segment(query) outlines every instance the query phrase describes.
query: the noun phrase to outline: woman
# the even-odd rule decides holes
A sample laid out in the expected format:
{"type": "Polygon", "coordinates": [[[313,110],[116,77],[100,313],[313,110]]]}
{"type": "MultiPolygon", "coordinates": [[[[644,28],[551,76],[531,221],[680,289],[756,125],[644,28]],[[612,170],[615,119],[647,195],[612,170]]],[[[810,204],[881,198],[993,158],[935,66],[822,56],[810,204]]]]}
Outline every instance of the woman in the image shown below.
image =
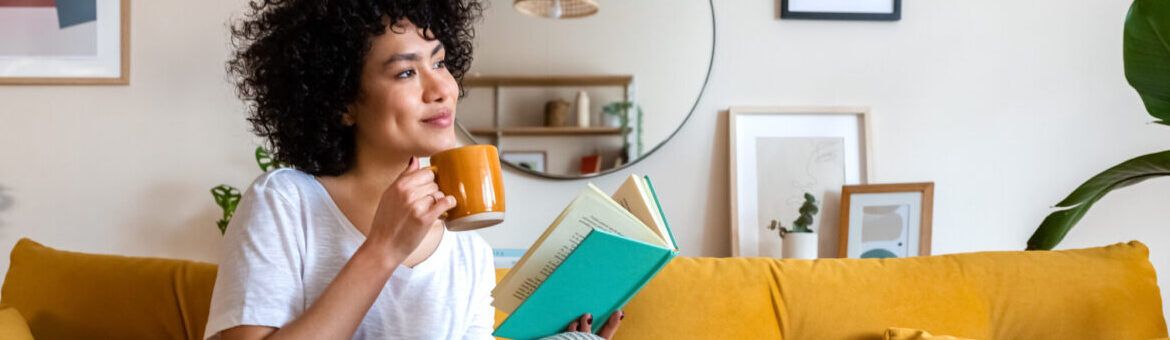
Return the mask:
{"type": "MultiPolygon", "coordinates": [[[[448,232],[438,216],[454,206],[454,199],[438,190],[430,171],[420,170],[417,159],[456,146],[453,124],[461,91],[459,82],[471,62],[472,23],[481,14],[482,4],[473,1],[317,0],[255,0],[246,19],[232,27],[237,52],[228,65],[241,97],[249,104],[250,121],[255,132],[272,144],[277,160],[292,167],[276,170],[259,177],[245,194],[227,231],[205,335],[225,339],[295,338],[300,339],[417,339],[491,338],[494,312],[489,294],[495,283],[491,249],[475,232],[448,232]]],[[[616,311],[601,330],[602,337],[611,337],[624,315],[616,311]]],[[[566,331],[589,331],[593,321],[588,314],[571,323],[566,331]]]]}

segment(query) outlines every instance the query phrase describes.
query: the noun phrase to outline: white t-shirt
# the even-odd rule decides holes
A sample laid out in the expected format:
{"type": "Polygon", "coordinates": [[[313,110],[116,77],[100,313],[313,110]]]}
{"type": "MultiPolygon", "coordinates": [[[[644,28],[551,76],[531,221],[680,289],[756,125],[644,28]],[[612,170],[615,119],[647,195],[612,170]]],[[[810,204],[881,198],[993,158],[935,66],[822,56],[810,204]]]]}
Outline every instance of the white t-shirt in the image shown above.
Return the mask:
{"type": "MultiPolygon", "coordinates": [[[[260,176],[244,194],[225,235],[205,336],[211,338],[222,330],[241,325],[282,327],[300,315],[320,296],[365,239],[341,212],[323,186],[311,175],[292,169],[279,169],[260,176]]],[[[445,230],[437,249],[429,258],[414,267],[398,266],[354,334],[353,339],[491,339],[494,315],[490,294],[496,283],[492,252],[488,244],[474,232],[453,232],[445,230]]]]}

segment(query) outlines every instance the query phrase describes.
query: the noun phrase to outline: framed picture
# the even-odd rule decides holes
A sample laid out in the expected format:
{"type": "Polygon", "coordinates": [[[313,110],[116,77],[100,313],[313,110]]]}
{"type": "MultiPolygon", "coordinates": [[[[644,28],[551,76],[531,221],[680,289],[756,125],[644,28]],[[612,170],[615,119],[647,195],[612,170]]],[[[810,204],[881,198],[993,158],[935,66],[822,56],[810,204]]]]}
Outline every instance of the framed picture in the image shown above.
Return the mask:
{"type": "Polygon", "coordinates": [[[898,258],[930,255],[933,196],[934,183],[906,183],[900,184],[857,185],[845,186],[842,190],[840,217],[839,258],[898,258]]]}
{"type": "Polygon", "coordinates": [[[815,19],[838,20],[861,20],[894,21],[900,20],[901,14],[901,0],[780,0],[780,17],[787,19],[815,19]]]}
{"type": "Polygon", "coordinates": [[[129,0],[0,0],[0,84],[25,85],[50,84],[105,84],[126,85],[129,80],[129,0]]]}
{"type": "Polygon", "coordinates": [[[546,168],[547,156],[545,151],[504,151],[501,155],[501,159],[508,162],[523,168],[538,172],[545,172],[546,168]]]}
{"type": "Polygon", "coordinates": [[[868,109],[863,107],[731,107],[729,111],[730,204],[732,252],[734,256],[753,256],[780,257],[781,240],[778,232],[767,228],[772,219],[788,226],[798,217],[804,194],[811,193],[820,205],[820,213],[815,215],[811,229],[818,234],[818,257],[833,257],[837,256],[837,208],[841,187],[847,184],[863,184],[868,182],[870,165],[868,118],[868,109]]]}

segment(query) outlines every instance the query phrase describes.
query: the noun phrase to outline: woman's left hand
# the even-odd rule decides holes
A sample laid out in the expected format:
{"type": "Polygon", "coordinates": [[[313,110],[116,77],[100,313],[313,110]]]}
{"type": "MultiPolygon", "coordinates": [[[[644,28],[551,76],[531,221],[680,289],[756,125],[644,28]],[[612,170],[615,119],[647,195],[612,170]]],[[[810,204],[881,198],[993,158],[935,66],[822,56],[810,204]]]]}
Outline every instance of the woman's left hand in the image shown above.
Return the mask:
{"type": "MultiPolygon", "coordinates": [[[[607,339],[611,339],[620,325],[622,319],[624,319],[624,312],[619,310],[612,313],[611,314],[608,320],[598,334],[601,337],[607,339]]],[[[567,332],[581,332],[592,333],[592,316],[588,313],[583,315],[577,320],[572,322],[566,329],[567,332]]]]}

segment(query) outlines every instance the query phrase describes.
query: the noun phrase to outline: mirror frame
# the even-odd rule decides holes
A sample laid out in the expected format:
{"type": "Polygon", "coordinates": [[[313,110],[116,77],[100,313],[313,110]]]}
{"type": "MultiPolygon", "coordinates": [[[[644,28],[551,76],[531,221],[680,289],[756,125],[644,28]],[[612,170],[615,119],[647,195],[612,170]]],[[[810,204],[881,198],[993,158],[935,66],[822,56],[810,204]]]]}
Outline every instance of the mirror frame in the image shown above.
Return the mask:
{"type": "MultiPolygon", "coordinates": [[[[562,175],[538,172],[501,160],[508,168],[534,177],[558,180],[573,180],[593,178],[621,171],[651,156],[663,146],[675,137],[693,115],[708,86],[713,66],[716,43],[717,30],[713,0],[707,0],[710,9],[711,37],[711,49],[708,61],[708,68],[699,92],[694,101],[690,110],[679,125],[675,128],[673,132],[643,155],[619,167],[606,170],[596,173],[584,175],[562,175]]],[[[473,143],[478,142],[462,124],[457,119],[455,125],[464,137],[473,143]]]]}

